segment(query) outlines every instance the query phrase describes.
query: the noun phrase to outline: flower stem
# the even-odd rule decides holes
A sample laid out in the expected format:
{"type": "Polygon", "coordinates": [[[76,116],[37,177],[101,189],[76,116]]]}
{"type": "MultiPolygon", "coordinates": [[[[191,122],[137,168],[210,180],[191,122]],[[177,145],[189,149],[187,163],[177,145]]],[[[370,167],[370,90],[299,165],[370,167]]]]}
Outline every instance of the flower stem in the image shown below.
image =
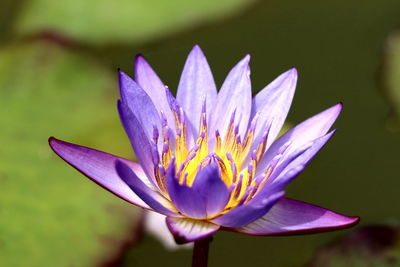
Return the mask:
{"type": "Polygon", "coordinates": [[[209,245],[212,240],[212,237],[207,237],[207,238],[200,240],[196,241],[194,245],[192,260],[192,267],[207,267],[208,263],[208,259],[209,245]]]}

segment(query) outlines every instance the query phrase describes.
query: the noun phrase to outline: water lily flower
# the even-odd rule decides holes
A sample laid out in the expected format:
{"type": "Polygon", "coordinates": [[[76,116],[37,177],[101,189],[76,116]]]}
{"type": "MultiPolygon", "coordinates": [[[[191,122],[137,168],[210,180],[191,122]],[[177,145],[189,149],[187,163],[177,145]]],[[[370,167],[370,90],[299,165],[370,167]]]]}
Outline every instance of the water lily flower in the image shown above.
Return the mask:
{"type": "Polygon", "coordinates": [[[246,56],[230,71],[218,93],[208,63],[200,48],[196,45],[190,53],[185,64],[175,98],[143,57],[139,55],[135,60],[134,80],[120,70],[119,74],[120,98],[118,102],[118,109],[122,123],[134,150],[138,163],[103,152],[52,138],[48,139],[52,149],[63,159],[96,183],[130,203],[165,216],[167,226],[178,244],[205,239],[219,230],[224,230],[253,235],[283,235],[323,231],[347,227],[358,223],[359,217],[348,217],[320,207],[284,197],[286,186],[297,177],[332,136],[336,130],[328,132],[342,109],[342,104],[335,105],[304,121],[277,138],[289,110],[297,82],[297,72],[294,68],[282,74],[252,98],[249,65],[250,55],[246,56]]]}

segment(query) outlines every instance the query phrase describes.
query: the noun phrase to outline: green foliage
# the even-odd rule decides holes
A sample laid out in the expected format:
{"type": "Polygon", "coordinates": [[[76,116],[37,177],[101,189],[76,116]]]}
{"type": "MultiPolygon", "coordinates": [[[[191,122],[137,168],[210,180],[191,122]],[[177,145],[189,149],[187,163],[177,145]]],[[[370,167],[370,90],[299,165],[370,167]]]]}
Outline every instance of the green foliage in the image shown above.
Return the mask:
{"type": "Polygon", "coordinates": [[[251,1],[241,0],[222,0],[218,1],[208,0],[199,1],[195,0],[180,0],[170,1],[148,0],[124,0],[120,1],[98,0],[89,0],[85,1],[73,0],[67,2],[48,0],[31,0],[23,7],[21,16],[17,24],[17,30],[22,34],[30,34],[43,31],[53,31],[88,43],[119,43],[136,42],[151,38],[157,38],[186,28],[202,21],[212,21],[223,15],[231,13],[251,1]]]}
{"type": "Polygon", "coordinates": [[[384,91],[386,99],[390,103],[392,115],[388,122],[389,122],[388,126],[393,130],[400,131],[400,33],[394,33],[389,36],[386,43],[385,51],[383,79],[384,91]]]}
{"type": "MultiPolygon", "coordinates": [[[[65,51],[61,47],[43,42],[12,45],[0,51],[0,123],[2,127],[0,134],[0,252],[1,266],[88,266],[109,260],[118,253],[122,243],[134,237],[132,232],[137,222],[138,210],[97,186],[65,163],[50,150],[47,140],[50,135],[79,143],[96,146],[96,139],[92,139],[90,133],[102,125],[110,125],[110,121],[118,123],[115,107],[115,98],[107,92],[117,85],[112,73],[85,57],[65,51]]],[[[109,136],[108,143],[112,140],[115,153],[130,149],[125,138],[113,132],[122,132],[121,127],[113,125],[102,129],[102,136],[109,136]]]]}

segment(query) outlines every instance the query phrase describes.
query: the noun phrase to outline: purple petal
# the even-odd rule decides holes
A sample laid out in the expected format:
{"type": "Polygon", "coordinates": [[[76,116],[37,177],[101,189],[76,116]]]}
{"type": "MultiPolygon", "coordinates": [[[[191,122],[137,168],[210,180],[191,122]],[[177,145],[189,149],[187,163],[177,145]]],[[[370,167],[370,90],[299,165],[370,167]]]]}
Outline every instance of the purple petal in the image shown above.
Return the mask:
{"type": "Polygon", "coordinates": [[[175,122],[173,114],[169,106],[166,94],[166,90],[168,90],[166,87],[142,55],[138,55],[135,59],[135,80],[140,86],[148,95],[151,99],[159,113],[160,116],[162,111],[167,118],[168,124],[175,132],[175,122]]]}
{"type": "MultiPolygon", "coordinates": [[[[292,152],[295,156],[290,156],[284,157],[282,162],[271,175],[270,182],[278,183],[283,180],[287,179],[287,173],[294,169],[298,170],[300,172],[309,164],[316,155],[326,144],[334,134],[335,134],[336,130],[334,130],[329,133],[323,136],[318,138],[312,142],[304,152],[298,154],[298,156],[296,152],[292,152]],[[285,179],[282,177],[286,177],[285,179]]],[[[291,177],[290,180],[291,180],[295,177],[291,177]]]]}
{"type": "Polygon", "coordinates": [[[214,162],[209,165],[199,170],[191,187],[179,184],[178,180],[175,176],[175,169],[173,165],[169,168],[167,176],[167,187],[171,200],[179,211],[183,214],[193,218],[202,219],[212,217],[224,209],[229,199],[229,191],[225,183],[221,180],[219,166],[214,162]]]}
{"type": "Polygon", "coordinates": [[[319,151],[328,141],[333,135],[335,132],[335,130],[324,136],[316,139],[308,148],[301,153],[296,152],[292,153],[295,157],[287,156],[283,161],[271,175],[267,182],[264,186],[260,191],[249,204],[253,201],[258,201],[258,199],[262,199],[277,192],[281,192],[286,186],[298,176],[311,161],[319,151]]]}
{"type": "Polygon", "coordinates": [[[167,189],[170,196],[172,202],[179,211],[181,213],[189,217],[202,219],[207,217],[206,203],[203,196],[195,192],[189,187],[185,185],[180,185],[177,177],[175,177],[175,169],[174,164],[171,164],[168,170],[167,175],[167,189]]]}
{"type": "Polygon", "coordinates": [[[203,239],[210,236],[216,232],[220,227],[220,226],[211,223],[206,221],[202,221],[185,218],[167,217],[166,222],[169,229],[173,235],[177,244],[182,244],[203,239]]]}
{"type": "Polygon", "coordinates": [[[121,121],[126,132],[128,136],[134,151],[137,159],[139,163],[142,167],[147,176],[155,187],[157,187],[157,185],[154,174],[154,165],[152,153],[151,154],[152,148],[149,139],[143,129],[143,126],[133,114],[131,110],[123,103],[120,101],[118,101],[118,109],[121,121]]]}
{"type": "Polygon", "coordinates": [[[182,73],[177,92],[177,99],[180,105],[183,107],[192,126],[193,133],[197,134],[199,126],[203,103],[206,99],[206,110],[210,111],[214,104],[217,94],[217,92],[213,76],[209,66],[207,60],[199,46],[194,46],[187,59],[182,73]]]}
{"type": "Polygon", "coordinates": [[[233,227],[235,228],[244,226],[260,218],[268,212],[271,208],[284,194],[284,192],[279,192],[272,195],[270,195],[262,199],[256,201],[252,201],[244,205],[239,206],[228,212],[212,220],[212,222],[225,227],[233,227]]]}
{"type": "Polygon", "coordinates": [[[69,164],[85,175],[93,181],[121,198],[127,201],[143,208],[150,209],[148,205],[133,192],[126,183],[122,181],[116,171],[115,166],[116,161],[121,161],[128,165],[141,181],[146,184],[151,184],[139,164],[127,160],[119,157],[96,150],[66,142],[51,137],[49,139],[49,143],[54,152],[69,164]]]}
{"type": "Polygon", "coordinates": [[[218,130],[221,136],[224,138],[233,113],[236,111],[235,119],[235,124],[238,124],[239,135],[243,138],[246,132],[250,116],[251,108],[251,87],[249,62],[250,56],[248,55],[240,61],[230,72],[224,82],[221,89],[218,94],[215,108],[211,110],[212,114],[210,117],[210,131],[211,135],[210,142],[212,142],[215,131],[218,130]]]}
{"type": "Polygon", "coordinates": [[[268,135],[268,141],[267,148],[273,142],[280,131],[288,114],[295,91],[297,80],[297,70],[294,68],[282,74],[278,77],[255,96],[252,102],[252,110],[251,114],[252,119],[258,112],[259,117],[255,131],[254,147],[258,144],[262,137],[267,126],[271,124],[268,135]]]}
{"type": "Polygon", "coordinates": [[[240,227],[252,222],[263,216],[283,195],[283,190],[309,163],[317,153],[326,143],[330,139],[334,132],[333,130],[331,133],[317,139],[311,144],[309,148],[299,155],[299,153],[295,152],[296,157],[287,157],[287,162],[281,162],[282,169],[278,169],[275,175],[274,172],[265,185],[255,197],[245,205],[237,207],[231,211],[213,220],[216,223],[226,227],[240,227]]]}
{"type": "Polygon", "coordinates": [[[230,192],[224,182],[222,181],[219,167],[215,161],[209,165],[205,167],[198,171],[191,189],[194,194],[198,195],[202,198],[205,203],[206,212],[208,217],[213,217],[225,208],[230,196],[230,192]]]}
{"type": "Polygon", "coordinates": [[[314,116],[299,124],[290,130],[272,144],[261,159],[259,165],[257,169],[257,176],[260,174],[265,172],[271,159],[275,156],[282,146],[290,142],[290,146],[287,153],[297,150],[311,141],[326,134],[333,124],[340,113],[342,108],[342,104],[340,103],[314,116]]]}
{"type": "Polygon", "coordinates": [[[153,134],[153,126],[155,126],[160,130],[161,122],[155,106],[157,102],[154,104],[147,93],[134,81],[127,75],[121,71],[119,71],[119,81],[121,98],[121,102],[127,106],[142,127],[141,127],[146,134],[149,140],[151,139],[153,134]]]}
{"type": "Polygon", "coordinates": [[[359,217],[348,217],[320,207],[299,201],[283,198],[278,202],[263,217],[246,226],[236,229],[231,229],[234,231],[246,234],[255,235],[273,235],[298,234],[312,232],[318,232],[331,230],[349,227],[359,222],[359,217]]]}
{"type": "Polygon", "coordinates": [[[157,192],[151,189],[143,183],[127,165],[121,161],[117,161],[115,165],[116,170],[121,179],[130,187],[132,191],[136,194],[147,204],[155,211],[165,215],[177,216],[177,213],[173,211],[173,207],[169,201],[157,192]]]}

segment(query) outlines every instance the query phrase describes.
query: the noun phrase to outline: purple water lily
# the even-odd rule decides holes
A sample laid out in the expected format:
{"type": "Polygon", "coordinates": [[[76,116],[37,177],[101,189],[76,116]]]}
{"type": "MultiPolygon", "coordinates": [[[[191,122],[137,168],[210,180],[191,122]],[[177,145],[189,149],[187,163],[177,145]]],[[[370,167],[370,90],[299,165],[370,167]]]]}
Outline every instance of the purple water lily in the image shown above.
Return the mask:
{"type": "Polygon", "coordinates": [[[356,224],[360,218],[345,216],[320,207],[284,197],[284,188],[297,177],[332,136],[335,130],[328,132],[342,109],[341,103],[329,108],[297,125],[275,141],[285,121],[294,93],[297,79],[297,69],[292,69],[282,74],[252,98],[249,65],[250,56],[246,56],[231,70],[218,93],[207,61],[200,48],[195,45],[188,57],[179,83],[176,99],[142,56],[136,56],[134,80],[124,73],[119,71],[120,98],[118,108],[121,120],[133,147],[138,163],[96,150],[52,138],[48,139],[52,148],[63,159],[95,182],[121,198],[140,207],[162,214],[166,217],[166,222],[177,243],[185,243],[207,238],[219,229],[254,235],[276,235],[323,231],[347,227],[356,224]]]}

